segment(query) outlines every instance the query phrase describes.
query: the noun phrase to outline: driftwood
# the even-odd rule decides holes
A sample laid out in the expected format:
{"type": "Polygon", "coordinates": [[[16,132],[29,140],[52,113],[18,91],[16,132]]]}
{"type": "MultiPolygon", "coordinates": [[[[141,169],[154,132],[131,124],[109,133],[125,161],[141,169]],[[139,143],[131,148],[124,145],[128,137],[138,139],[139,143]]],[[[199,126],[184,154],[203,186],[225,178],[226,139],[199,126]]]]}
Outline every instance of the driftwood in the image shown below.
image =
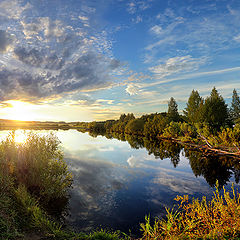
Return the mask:
{"type": "Polygon", "coordinates": [[[208,146],[208,147],[212,148],[211,144],[210,144],[204,136],[199,133],[198,134],[203,140],[204,138],[204,140],[208,146]]]}

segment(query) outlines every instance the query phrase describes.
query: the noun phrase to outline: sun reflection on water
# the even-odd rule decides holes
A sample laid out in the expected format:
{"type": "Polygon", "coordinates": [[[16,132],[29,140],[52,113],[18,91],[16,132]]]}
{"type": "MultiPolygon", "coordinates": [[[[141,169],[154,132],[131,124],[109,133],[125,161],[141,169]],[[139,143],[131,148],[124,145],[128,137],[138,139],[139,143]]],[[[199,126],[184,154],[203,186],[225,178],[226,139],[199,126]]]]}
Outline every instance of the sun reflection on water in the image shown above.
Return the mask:
{"type": "Polygon", "coordinates": [[[21,144],[25,143],[28,137],[28,133],[26,131],[20,130],[16,130],[14,133],[14,141],[19,144],[21,144]]]}

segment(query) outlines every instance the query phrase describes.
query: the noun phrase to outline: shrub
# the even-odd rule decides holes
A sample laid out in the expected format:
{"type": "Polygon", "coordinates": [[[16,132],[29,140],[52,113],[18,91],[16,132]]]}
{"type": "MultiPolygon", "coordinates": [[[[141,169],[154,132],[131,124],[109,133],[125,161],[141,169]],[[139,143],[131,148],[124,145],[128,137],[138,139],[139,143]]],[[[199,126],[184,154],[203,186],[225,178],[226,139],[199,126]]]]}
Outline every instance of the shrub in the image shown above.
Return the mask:
{"type": "Polygon", "coordinates": [[[147,240],[160,239],[227,239],[240,239],[240,194],[232,187],[232,192],[231,194],[224,189],[223,195],[219,195],[218,184],[211,201],[207,202],[206,197],[203,197],[201,201],[194,198],[190,204],[188,195],[178,196],[174,199],[179,202],[177,211],[173,209],[171,210],[167,209],[167,216],[166,220],[162,219],[156,219],[153,228],[150,224],[150,218],[146,216],[146,223],[141,225],[143,233],[142,239],[147,240]]]}
{"type": "Polygon", "coordinates": [[[53,133],[46,136],[40,136],[36,134],[29,133],[25,142],[20,144],[16,143],[14,139],[16,137],[13,131],[6,139],[0,143],[0,162],[2,170],[4,174],[12,177],[16,185],[24,185],[27,189],[30,192],[41,198],[41,201],[47,202],[53,199],[60,198],[66,196],[69,187],[72,181],[72,174],[68,171],[66,162],[64,161],[62,152],[59,148],[59,141],[53,133]]]}
{"type": "Polygon", "coordinates": [[[173,138],[177,138],[180,134],[180,124],[182,123],[172,122],[174,121],[170,122],[169,126],[165,128],[162,135],[164,136],[162,137],[173,138]]]}

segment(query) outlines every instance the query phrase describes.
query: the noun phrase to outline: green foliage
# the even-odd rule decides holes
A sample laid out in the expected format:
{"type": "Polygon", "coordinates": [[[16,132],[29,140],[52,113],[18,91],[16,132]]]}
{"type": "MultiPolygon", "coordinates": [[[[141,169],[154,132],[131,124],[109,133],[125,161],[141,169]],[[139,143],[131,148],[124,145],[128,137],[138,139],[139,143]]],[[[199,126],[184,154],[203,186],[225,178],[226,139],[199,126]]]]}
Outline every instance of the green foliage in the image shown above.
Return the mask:
{"type": "Polygon", "coordinates": [[[47,202],[53,199],[64,197],[67,193],[68,188],[72,182],[72,175],[68,171],[66,162],[64,161],[62,152],[59,148],[59,140],[52,134],[45,136],[39,136],[33,133],[29,133],[25,142],[21,144],[16,143],[14,140],[14,132],[8,136],[6,140],[1,142],[0,147],[0,163],[5,172],[15,179],[16,184],[23,184],[32,193],[41,198],[42,201],[47,202]]]}
{"type": "Polygon", "coordinates": [[[60,230],[60,226],[49,219],[42,207],[46,207],[50,201],[54,201],[57,205],[57,199],[66,197],[69,188],[72,182],[72,176],[67,169],[67,165],[63,159],[62,151],[59,148],[59,140],[52,134],[45,136],[41,136],[31,133],[28,134],[25,142],[20,144],[15,142],[15,135],[13,131],[6,139],[0,143],[0,218],[0,228],[6,239],[11,239],[24,229],[28,230],[32,228],[55,233],[60,230]]]}
{"type": "Polygon", "coordinates": [[[192,92],[188,100],[187,107],[184,112],[184,114],[187,118],[190,121],[188,122],[194,123],[199,122],[200,118],[200,107],[201,103],[203,100],[200,96],[198,92],[199,91],[192,90],[192,92]]]}
{"type": "Polygon", "coordinates": [[[134,134],[141,135],[143,134],[144,126],[144,121],[141,119],[133,119],[129,121],[128,122],[125,127],[125,133],[130,134],[134,134]]]}
{"type": "Polygon", "coordinates": [[[180,134],[180,129],[181,131],[180,127],[181,123],[174,122],[172,121],[164,130],[162,136],[168,138],[177,138],[180,134]]]}
{"type": "Polygon", "coordinates": [[[233,128],[223,128],[220,132],[219,131],[217,136],[219,145],[232,148],[233,151],[239,151],[240,149],[240,125],[238,124],[233,128]]]}
{"type": "Polygon", "coordinates": [[[235,88],[233,91],[231,106],[230,109],[230,113],[232,118],[234,122],[237,122],[240,118],[240,99],[236,90],[235,88]]]}
{"type": "Polygon", "coordinates": [[[114,122],[111,126],[109,131],[112,132],[123,133],[125,132],[125,128],[129,121],[134,120],[135,118],[135,117],[132,113],[130,114],[122,114],[119,119],[119,120],[114,122]]]}
{"type": "Polygon", "coordinates": [[[184,122],[179,124],[180,126],[180,132],[181,140],[184,141],[192,141],[193,139],[197,137],[197,135],[196,128],[192,126],[187,123],[184,122]]]}
{"type": "Polygon", "coordinates": [[[240,210],[239,206],[240,202],[240,194],[232,187],[232,198],[229,193],[224,188],[224,194],[220,195],[217,185],[212,201],[207,202],[204,196],[200,202],[198,199],[194,199],[190,203],[188,195],[178,196],[174,199],[179,202],[177,210],[175,209],[170,210],[166,209],[167,212],[166,219],[156,219],[153,226],[151,226],[149,217],[146,217],[146,223],[141,225],[141,229],[143,232],[142,240],[156,240],[154,239],[162,240],[173,239],[177,240],[186,239],[240,239],[240,210]]]}
{"type": "Polygon", "coordinates": [[[90,131],[90,132],[94,132],[100,134],[105,133],[106,129],[105,131],[105,122],[97,122],[96,121],[88,123],[88,127],[90,131]]]}
{"type": "Polygon", "coordinates": [[[220,128],[226,125],[228,121],[229,117],[229,115],[227,105],[224,100],[223,98],[218,92],[215,87],[214,87],[211,92],[211,93],[210,97],[207,97],[204,104],[203,108],[203,112],[204,120],[213,130],[220,130],[220,128]]]}
{"type": "Polygon", "coordinates": [[[163,131],[167,125],[167,121],[168,121],[166,117],[164,117],[160,114],[156,114],[152,119],[150,118],[147,119],[147,121],[144,126],[144,135],[149,138],[155,138],[163,133],[163,131]]]}
{"type": "MultiPolygon", "coordinates": [[[[102,229],[99,231],[97,231],[90,234],[87,238],[87,240],[121,240],[121,239],[123,240],[123,237],[121,237],[120,232],[110,232],[102,229]]],[[[125,237],[124,239],[126,239],[125,237]]]]}
{"type": "Polygon", "coordinates": [[[104,124],[105,131],[108,132],[109,132],[112,127],[115,123],[117,121],[113,120],[107,120],[104,124]]]}
{"type": "Polygon", "coordinates": [[[19,234],[18,227],[16,221],[16,217],[17,213],[13,207],[13,202],[11,198],[12,196],[12,192],[14,183],[12,179],[8,176],[4,175],[1,170],[0,168],[0,239],[3,240],[13,239],[22,236],[19,234]]]}
{"type": "Polygon", "coordinates": [[[177,121],[181,120],[180,119],[178,111],[178,106],[174,98],[172,97],[171,97],[169,102],[168,105],[168,111],[167,116],[170,122],[173,121],[177,122],[177,121]]]}

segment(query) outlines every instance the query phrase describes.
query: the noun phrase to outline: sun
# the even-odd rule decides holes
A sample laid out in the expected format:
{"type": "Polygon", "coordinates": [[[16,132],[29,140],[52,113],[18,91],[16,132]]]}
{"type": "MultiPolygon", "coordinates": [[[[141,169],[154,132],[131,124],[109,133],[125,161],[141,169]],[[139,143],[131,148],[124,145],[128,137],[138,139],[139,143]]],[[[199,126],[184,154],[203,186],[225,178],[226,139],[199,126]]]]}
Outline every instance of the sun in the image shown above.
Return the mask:
{"type": "Polygon", "coordinates": [[[20,101],[10,100],[3,103],[7,104],[7,106],[2,111],[3,114],[6,119],[16,120],[27,121],[32,121],[37,120],[39,116],[38,117],[36,106],[32,104],[26,102],[20,101]]]}

